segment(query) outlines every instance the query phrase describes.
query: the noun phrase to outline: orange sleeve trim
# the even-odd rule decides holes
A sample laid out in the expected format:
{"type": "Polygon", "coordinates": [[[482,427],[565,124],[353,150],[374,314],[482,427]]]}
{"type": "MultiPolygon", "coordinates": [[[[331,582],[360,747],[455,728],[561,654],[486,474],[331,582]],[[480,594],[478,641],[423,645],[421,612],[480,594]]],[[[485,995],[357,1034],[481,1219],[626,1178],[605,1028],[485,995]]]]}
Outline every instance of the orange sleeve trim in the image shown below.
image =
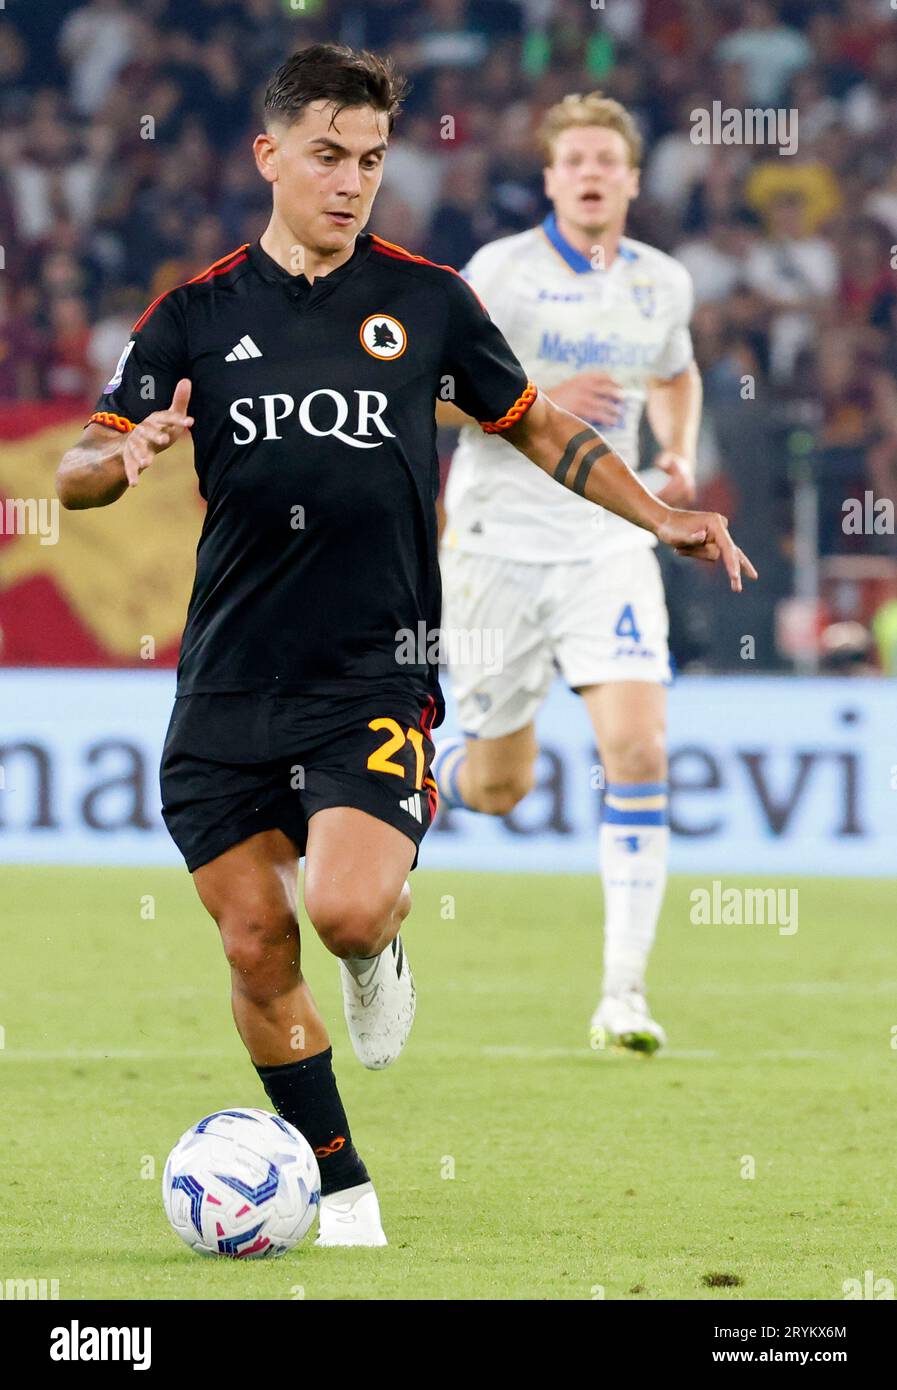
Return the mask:
{"type": "Polygon", "coordinates": [[[463,282],[476,299],[484,313],[488,316],[488,312],[484,303],[473,287],[458,270],[446,264],[434,262],[420,255],[414,254],[397,244],[389,242],[373,233],[371,239],[374,249],[384,255],[397,259],[425,265],[444,270],[455,276],[463,282]]]}
{"type": "Polygon", "coordinates": [[[230,264],[237,257],[245,258],[244,254],[248,249],[251,243],[244,243],[233,251],[219,259],[187,282],[187,284],[197,283],[214,275],[222,273],[226,270],[234,267],[230,264]]]}
{"type": "Polygon", "coordinates": [[[371,239],[376,249],[417,263],[427,265],[446,270],[457,275],[459,272],[450,266],[434,262],[422,256],[411,252],[407,249],[395,243],[390,242],[373,233],[371,239]]]}
{"type": "Polygon", "coordinates": [[[111,428],[123,433],[131,432],[136,428],[135,424],[126,418],[110,412],[96,412],[89,417],[88,423],[97,423],[103,426],[111,428]]]}
{"type": "Polygon", "coordinates": [[[155,298],[131,328],[132,333],[139,331],[153,312],[163,300],[175,290],[224,273],[246,258],[246,251],[250,244],[246,243],[220,259],[191,279],[163,292],[155,298]]]}
{"type": "Polygon", "coordinates": [[[528,381],[525,389],[505,415],[495,422],[480,422],[481,428],[487,434],[503,432],[518,422],[529,409],[538,395],[538,390],[532,382],[528,381]]]}

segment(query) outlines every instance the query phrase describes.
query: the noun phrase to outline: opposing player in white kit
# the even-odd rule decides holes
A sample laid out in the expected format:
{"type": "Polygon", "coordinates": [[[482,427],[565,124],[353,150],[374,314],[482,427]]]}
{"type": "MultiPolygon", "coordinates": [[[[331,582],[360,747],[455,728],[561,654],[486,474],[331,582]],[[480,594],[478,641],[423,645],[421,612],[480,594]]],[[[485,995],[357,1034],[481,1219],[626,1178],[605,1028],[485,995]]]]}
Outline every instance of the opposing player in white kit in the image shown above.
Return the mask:
{"type": "MultiPolygon", "coordinates": [[[[558,668],[569,686],[582,696],[595,733],[605,775],[600,850],[605,905],[603,994],[590,1022],[593,1046],[606,1040],[638,1051],[653,1052],[666,1041],[645,1000],[645,973],[665,889],[668,849],[665,723],[668,617],[652,534],[559,488],[537,469],[522,472],[514,449],[502,439],[465,426],[448,477],[442,559],[444,591],[443,630],[499,630],[502,638],[501,670],[466,659],[450,666],[464,739],[443,742],[433,767],[445,804],[503,816],[532,789],[538,752],[533,720],[558,668]]],[[[694,494],[693,465],[701,408],[701,387],[688,328],[693,296],[687,270],[659,250],[623,236],[628,207],[638,191],[641,141],[633,120],[620,103],[597,94],[567,97],[547,113],[541,133],[546,155],[545,188],[555,210],[541,226],[482,247],[463,272],[534,381],[553,401],[596,426],[632,468],[638,468],[638,432],[645,407],[661,453],[643,481],[671,506],[688,506],[694,494]]],[[[471,425],[459,410],[439,403],[439,423],[471,425]]]]}

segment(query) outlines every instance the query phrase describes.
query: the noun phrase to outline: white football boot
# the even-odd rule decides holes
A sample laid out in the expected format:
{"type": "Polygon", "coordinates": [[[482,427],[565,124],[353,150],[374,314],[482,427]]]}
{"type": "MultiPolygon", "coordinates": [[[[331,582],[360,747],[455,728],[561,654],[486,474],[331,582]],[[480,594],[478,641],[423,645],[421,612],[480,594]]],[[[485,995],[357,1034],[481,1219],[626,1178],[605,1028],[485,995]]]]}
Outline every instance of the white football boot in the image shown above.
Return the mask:
{"type": "Polygon", "coordinates": [[[643,989],[633,988],[618,995],[605,994],[592,1016],[590,1027],[590,1044],[593,1050],[602,1050],[608,1047],[627,1049],[636,1053],[652,1054],[666,1044],[666,1035],[662,1027],[651,1017],[643,989]]]}
{"type": "Polygon", "coordinates": [[[367,1182],[320,1198],[319,1232],[314,1244],[319,1247],[345,1247],[354,1246],[380,1247],[388,1244],[381,1222],[378,1200],[372,1184],[367,1182]]]}
{"type": "Polygon", "coordinates": [[[351,971],[341,959],[340,968],[345,1016],[350,1037],[356,1056],[367,1069],[383,1069],[397,1059],[407,1041],[415,1016],[415,988],[410,966],[398,934],[391,944],[369,962],[356,961],[351,971]]]}

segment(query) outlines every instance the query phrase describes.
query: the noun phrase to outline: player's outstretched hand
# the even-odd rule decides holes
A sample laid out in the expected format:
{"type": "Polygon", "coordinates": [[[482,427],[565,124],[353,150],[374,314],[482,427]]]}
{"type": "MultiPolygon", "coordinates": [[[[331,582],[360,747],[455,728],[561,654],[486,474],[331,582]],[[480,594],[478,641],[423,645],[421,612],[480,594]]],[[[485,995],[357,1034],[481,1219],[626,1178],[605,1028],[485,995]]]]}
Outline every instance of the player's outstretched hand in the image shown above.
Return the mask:
{"type": "Polygon", "coordinates": [[[668,475],[669,480],[657,493],[658,497],[670,507],[688,507],[694,500],[696,493],[696,485],[694,471],[688,459],[672,450],[663,450],[653,461],[654,466],[659,468],[668,475]]]}
{"type": "Polygon", "coordinates": [[[734,542],[729,533],[727,519],[718,513],[680,510],[672,512],[657,530],[658,539],[669,545],[679,554],[711,562],[722,560],[734,592],[742,592],[742,573],[755,581],[759,576],[748,558],[734,542]]]}
{"type": "Polygon", "coordinates": [[[157,454],[170,447],[195,421],[187,413],[192,384],[189,379],[181,379],[177,384],[169,408],[151,413],[127,435],[122,451],[122,458],[129,486],[136,486],[140,473],[150,465],[157,454]]]}

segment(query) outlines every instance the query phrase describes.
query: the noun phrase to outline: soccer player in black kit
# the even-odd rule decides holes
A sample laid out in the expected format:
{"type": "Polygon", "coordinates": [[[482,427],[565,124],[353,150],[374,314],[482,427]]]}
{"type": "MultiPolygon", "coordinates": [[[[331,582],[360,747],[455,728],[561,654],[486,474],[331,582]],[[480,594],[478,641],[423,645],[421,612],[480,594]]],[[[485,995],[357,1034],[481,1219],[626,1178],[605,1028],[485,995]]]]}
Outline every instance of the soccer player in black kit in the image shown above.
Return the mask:
{"type": "Polygon", "coordinates": [[[200,490],[207,503],[161,772],[164,819],[218,928],[231,969],[234,1020],[273,1106],[309,1139],[323,1176],[319,1245],[385,1245],[376,1194],[352,1139],[332,1071],[330,1039],[300,968],[297,891],[299,858],[305,856],[304,903],[309,921],[340,963],[346,1018],[356,1054],[371,1069],[393,1062],[409,1036],[415,989],[398,931],[410,908],[409,874],[437,805],[429,770],[442,703],[429,640],[409,659],[408,634],[438,634],[440,603],[435,504],[438,488],[434,404],[439,394],[505,438],[561,484],[644,527],[681,553],[724,564],[734,591],[753,570],[717,514],[671,509],[647,491],[595,430],[539,394],[472,291],[455,272],[365,233],[403,86],[388,62],[332,44],[295,52],[271,78],[265,96],[265,131],[253,143],[256,166],[273,191],[273,215],[259,241],[233,251],[194,279],[160,296],[142,315],[81,439],[62,459],[56,485],[66,508],[105,506],[121,497],[159,453],[190,429],[200,490]]]}

